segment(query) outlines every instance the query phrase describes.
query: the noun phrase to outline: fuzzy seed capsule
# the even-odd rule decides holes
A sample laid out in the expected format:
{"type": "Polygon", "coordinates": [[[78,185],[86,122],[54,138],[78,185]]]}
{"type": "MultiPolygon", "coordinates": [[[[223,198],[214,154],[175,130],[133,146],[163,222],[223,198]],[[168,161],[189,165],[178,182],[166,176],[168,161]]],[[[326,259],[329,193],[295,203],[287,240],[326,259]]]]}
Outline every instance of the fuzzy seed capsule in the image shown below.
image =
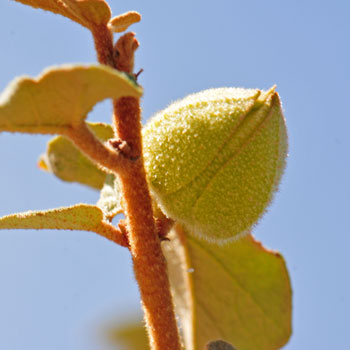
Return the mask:
{"type": "Polygon", "coordinates": [[[279,98],[273,88],[266,92],[255,89],[221,88],[207,90],[194,94],[174,103],[151,119],[144,129],[144,150],[147,175],[152,193],[161,208],[167,216],[182,223],[192,232],[209,240],[217,241],[233,239],[250,230],[265,211],[277,187],[284,169],[287,152],[287,139],[286,128],[279,98]]]}

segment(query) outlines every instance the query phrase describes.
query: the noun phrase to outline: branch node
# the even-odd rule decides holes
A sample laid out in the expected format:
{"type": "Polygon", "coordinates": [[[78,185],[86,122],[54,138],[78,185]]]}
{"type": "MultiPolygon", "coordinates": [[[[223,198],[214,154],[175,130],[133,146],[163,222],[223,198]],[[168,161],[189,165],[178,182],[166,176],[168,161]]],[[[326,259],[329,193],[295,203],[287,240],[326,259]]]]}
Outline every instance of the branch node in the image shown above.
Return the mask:
{"type": "Polygon", "coordinates": [[[136,154],[136,153],[133,149],[133,148],[129,143],[124,140],[114,139],[110,139],[108,142],[111,146],[126,158],[129,160],[133,161],[137,161],[140,157],[140,155],[136,154]]]}
{"type": "MultiPolygon", "coordinates": [[[[160,241],[170,241],[170,240],[167,236],[174,224],[174,222],[172,219],[164,217],[165,218],[155,218],[156,230],[157,235],[160,241]]],[[[120,219],[118,225],[118,227],[121,233],[126,239],[128,242],[129,231],[128,233],[127,222],[125,219],[120,219]]]]}

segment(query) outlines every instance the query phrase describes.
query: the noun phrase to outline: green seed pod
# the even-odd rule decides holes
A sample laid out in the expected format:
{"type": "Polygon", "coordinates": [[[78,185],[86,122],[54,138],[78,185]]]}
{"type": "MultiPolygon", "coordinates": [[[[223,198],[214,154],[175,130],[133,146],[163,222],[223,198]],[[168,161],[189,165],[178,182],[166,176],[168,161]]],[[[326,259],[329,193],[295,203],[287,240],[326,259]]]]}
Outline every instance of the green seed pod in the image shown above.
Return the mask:
{"type": "Polygon", "coordinates": [[[199,92],[174,103],[151,119],[144,129],[144,150],[147,175],[152,193],[161,208],[167,216],[182,223],[192,232],[209,240],[217,241],[237,238],[241,234],[248,232],[264,212],[277,188],[284,168],[287,149],[287,137],[285,123],[278,95],[273,88],[266,92],[255,89],[221,88],[199,92]]]}

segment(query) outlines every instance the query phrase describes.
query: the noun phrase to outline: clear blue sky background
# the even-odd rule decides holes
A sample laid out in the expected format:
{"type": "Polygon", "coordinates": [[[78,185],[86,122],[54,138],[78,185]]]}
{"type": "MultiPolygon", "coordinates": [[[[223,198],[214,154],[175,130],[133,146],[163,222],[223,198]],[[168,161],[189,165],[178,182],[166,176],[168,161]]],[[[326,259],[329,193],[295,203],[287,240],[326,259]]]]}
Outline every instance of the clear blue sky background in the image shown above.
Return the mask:
{"type": "MultiPolygon", "coordinates": [[[[114,15],[129,10],[136,10],[143,14],[143,21],[133,27],[141,44],[137,54],[136,69],[145,68],[139,80],[145,89],[143,104],[144,121],[174,100],[193,92],[212,87],[233,86],[267,88],[276,83],[283,102],[289,131],[290,155],[282,186],[270,210],[255,230],[256,237],[269,247],[279,250],[286,258],[293,285],[293,335],[285,350],[349,350],[350,316],[349,248],[350,244],[349,216],[350,202],[349,128],[349,73],[350,1],[329,1],[317,0],[301,1],[260,0],[174,1],[110,0],[114,15]]],[[[0,231],[0,349],[13,350],[105,350],[100,334],[105,324],[122,322],[122,318],[139,310],[138,290],[133,279],[128,252],[92,233],[56,231],[0,231]]],[[[1,0],[0,5],[0,91],[18,74],[38,75],[45,67],[61,63],[94,62],[95,58],[90,32],[65,18],[29,8],[13,1],[1,0]]],[[[44,151],[48,137],[40,136],[0,134],[0,215],[31,209],[45,209],[82,202],[93,203],[99,198],[97,192],[72,184],[64,183],[35,167],[38,155],[44,151]]],[[[111,107],[107,102],[96,107],[89,120],[110,121],[111,107]]]]}

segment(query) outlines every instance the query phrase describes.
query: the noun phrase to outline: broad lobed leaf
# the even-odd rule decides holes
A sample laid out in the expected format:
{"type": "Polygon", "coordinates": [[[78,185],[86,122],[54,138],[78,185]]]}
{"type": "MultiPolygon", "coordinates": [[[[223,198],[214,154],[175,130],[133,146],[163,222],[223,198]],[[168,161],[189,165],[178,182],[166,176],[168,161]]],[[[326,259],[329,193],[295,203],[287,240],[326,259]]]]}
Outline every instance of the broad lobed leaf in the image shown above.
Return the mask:
{"type": "Polygon", "coordinates": [[[54,67],[46,70],[36,79],[21,77],[14,80],[5,90],[0,97],[0,131],[34,133],[51,134],[64,133],[65,129],[76,126],[83,122],[95,104],[107,98],[118,98],[124,96],[140,97],[143,91],[127,75],[102,65],[65,65],[58,67],[54,67]]]}
{"type": "Polygon", "coordinates": [[[107,3],[103,0],[29,0],[16,0],[17,2],[37,8],[50,11],[54,13],[62,15],[90,29],[97,25],[107,24],[111,17],[111,11],[107,3]]]}
{"type": "Polygon", "coordinates": [[[266,249],[250,235],[225,245],[219,246],[193,237],[193,235],[185,234],[181,226],[177,225],[170,237],[171,243],[164,242],[163,246],[168,265],[171,283],[177,310],[182,322],[186,350],[196,350],[203,349],[208,342],[214,339],[222,339],[232,344],[240,350],[275,350],[281,348],[289,339],[291,332],[291,286],[285,263],[281,255],[266,249]]]}

